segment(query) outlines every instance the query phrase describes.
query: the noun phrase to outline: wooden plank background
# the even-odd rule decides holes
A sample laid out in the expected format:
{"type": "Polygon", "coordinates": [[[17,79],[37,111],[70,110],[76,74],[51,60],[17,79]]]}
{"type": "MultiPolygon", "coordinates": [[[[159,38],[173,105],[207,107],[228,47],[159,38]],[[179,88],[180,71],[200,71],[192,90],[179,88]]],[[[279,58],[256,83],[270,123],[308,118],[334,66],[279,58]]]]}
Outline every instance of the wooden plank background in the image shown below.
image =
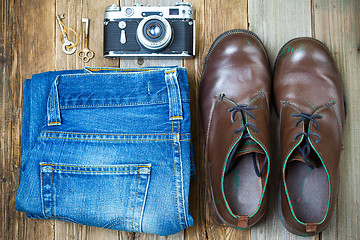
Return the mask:
{"type": "MultiPolygon", "coordinates": [[[[188,0],[194,6],[197,32],[196,47],[196,57],[192,59],[126,59],[116,60],[103,58],[102,51],[103,17],[105,7],[114,3],[131,6],[135,1],[89,0],[1,0],[0,35],[0,181],[0,239],[54,239],[58,240],[75,239],[88,240],[109,239],[171,239],[175,240],[212,239],[360,239],[360,189],[359,185],[360,169],[360,121],[359,96],[360,90],[360,1],[356,0],[218,0],[188,0]],[[49,70],[76,69],[85,66],[143,67],[153,65],[178,65],[187,67],[192,101],[192,126],[197,174],[197,179],[191,183],[190,209],[194,219],[194,226],[172,236],[164,237],[149,234],[127,233],[52,220],[35,220],[27,219],[24,213],[15,212],[15,196],[19,183],[22,101],[23,82],[33,74],[49,70]],[[269,207],[266,217],[250,230],[234,230],[218,223],[213,213],[203,157],[204,142],[201,130],[198,102],[198,89],[204,59],[211,44],[220,33],[233,28],[247,28],[255,33],[262,39],[267,50],[272,65],[280,47],[291,38],[302,36],[313,36],[326,43],[334,55],[342,76],[347,96],[348,113],[345,135],[345,148],[340,166],[340,185],[336,211],[329,227],[322,233],[316,236],[305,238],[296,236],[288,232],[281,224],[277,211],[277,189],[279,178],[279,160],[278,119],[273,115],[273,161],[271,173],[271,195],[269,207]],[[82,39],[84,26],[81,22],[81,17],[88,17],[90,21],[89,48],[95,52],[95,58],[85,65],[76,55],[65,55],[62,51],[58,39],[60,32],[54,16],[65,12],[64,23],[77,31],[82,39]]],[[[143,4],[162,5],[174,4],[177,0],[143,0],[143,4]]],[[[83,48],[82,41],[78,49],[83,48]]]]}

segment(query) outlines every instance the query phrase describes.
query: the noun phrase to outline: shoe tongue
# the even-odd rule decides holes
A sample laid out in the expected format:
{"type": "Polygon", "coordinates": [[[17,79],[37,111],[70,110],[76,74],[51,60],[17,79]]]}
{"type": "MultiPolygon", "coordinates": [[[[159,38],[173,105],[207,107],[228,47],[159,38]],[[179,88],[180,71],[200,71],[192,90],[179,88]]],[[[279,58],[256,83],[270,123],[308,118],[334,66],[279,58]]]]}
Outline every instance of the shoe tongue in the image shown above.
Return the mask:
{"type": "MultiPolygon", "coordinates": [[[[303,156],[300,151],[300,150],[296,148],[292,154],[288,161],[289,162],[297,161],[302,162],[305,164],[306,164],[306,163],[303,156]]],[[[309,164],[316,168],[320,167],[319,166],[316,162],[312,160],[312,158],[311,153],[307,158],[309,164]]]]}
{"type": "Polygon", "coordinates": [[[247,154],[252,153],[258,153],[265,154],[262,148],[253,140],[249,138],[246,139],[241,141],[234,155],[234,158],[247,154]]]}

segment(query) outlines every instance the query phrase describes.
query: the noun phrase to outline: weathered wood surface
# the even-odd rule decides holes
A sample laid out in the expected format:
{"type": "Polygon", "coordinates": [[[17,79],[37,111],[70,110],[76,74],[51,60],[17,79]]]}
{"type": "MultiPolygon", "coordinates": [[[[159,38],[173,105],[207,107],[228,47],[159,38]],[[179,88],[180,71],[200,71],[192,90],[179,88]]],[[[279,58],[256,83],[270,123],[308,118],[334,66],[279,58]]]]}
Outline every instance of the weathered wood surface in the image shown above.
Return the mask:
{"type": "MultiPolygon", "coordinates": [[[[0,88],[0,239],[119,239],[191,239],[303,239],[287,232],[280,222],[277,212],[278,158],[278,126],[276,116],[272,119],[274,126],[274,144],[271,183],[271,199],[266,217],[250,230],[235,230],[219,224],[215,220],[206,177],[203,150],[204,141],[202,135],[198,103],[198,91],[204,59],[210,46],[217,36],[227,30],[235,28],[248,28],[256,33],[263,41],[268,53],[271,67],[280,47],[291,38],[301,36],[313,36],[326,43],[334,55],[342,75],[347,95],[348,111],[345,139],[345,149],[342,156],[339,195],[336,212],[329,227],[321,234],[308,239],[360,239],[360,219],[359,215],[360,191],[358,180],[360,175],[359,146],[360,113],[358,96],[360,85],[357,81],[360,75],[360,28],[360,3],[356,0],[298,0],[294,1],[280,0],[263,1],[259,0],[191,0],[195,13],[197,36],[196,57],[192,59],[138,59],[116,60],[102,58],[103,14],[106,6],[121,1],[71,0],[1,0],[0,37],[0,65],[1,69],[0,88]],[[114,231],[51,220],[39,220],[27,219],[25,214],[14,211],[16,191],[19,183],[21,132],[22,93],[24,80],[32,75],[43,71],[80,68],[84,66],[105,66],[142,67],[156,65],[181,65],[187,67],[191,94],[192,131],[197,173],[197,179],[192,182],[190,192],[190,208],[194,221],[194,226],[172,236],[164,237],[147,234],[130,233],[114,231]],[[76,55],[65,55],[62,51],[58,39],[60,31],[54,16],[65,12],[64,24],[75,29],[83,40],[84,25],[80,22],[82,17],[88,17],[90,21],[89,48],[95,52],[95,58],[85,65],[76,55]]],[[[177,0],[135,1],[147,4],[171,4],[177,0]]],[[[135,0],[123,0],[121,4],[132,5],[135,0]]],[[[83,41],[79,41],[78,49],[83,49],[83,41]]]]}
{"type": "Polygon", "coordinates": [[[204,60],[211,45],[218,35],[228,30],[236,28],[247,28],[247,1],[243,0],[214,1],[210,0],[197,0],[195,1],[190,1],[195,9],[197,25],[196,40],[197,47],[196,56],[193,60],[185,60],[185,65],[188,70],[189,79],[191,88],[190,89],[192,96],[192,134],[194,143],[196,166],[198,176],[191,186],[190,209],[194,218],[194,227],[186,230],[186,239],[249,239],[250,235],[248,230],[240,231],[221,225],[215,220],[215,216],[209,188],[209,184],[205,170],[207,166],[203,158],[204,154],[203,150],[204,142],[201,129],[198,101],[198,91],[204,60]]]}
{"type": "Polygon", "coordinates": [[[344,86],[347,99],[347,119],[344,142],[344,149],[341,160],[340,165],[339,189],[337,205],[337,209],[330,225],[322,234],[323,239],[360,239],[360,189],[359,183],[360,175],[360,140],[359,135],[360,125],[359,121],[360,117],[359,103],[360,85],[359,81],[360,73],[360,1],[334,1],[314,0],[315,25],[315,37],[324,42],[333,54],[340,70],[344,86]]]}

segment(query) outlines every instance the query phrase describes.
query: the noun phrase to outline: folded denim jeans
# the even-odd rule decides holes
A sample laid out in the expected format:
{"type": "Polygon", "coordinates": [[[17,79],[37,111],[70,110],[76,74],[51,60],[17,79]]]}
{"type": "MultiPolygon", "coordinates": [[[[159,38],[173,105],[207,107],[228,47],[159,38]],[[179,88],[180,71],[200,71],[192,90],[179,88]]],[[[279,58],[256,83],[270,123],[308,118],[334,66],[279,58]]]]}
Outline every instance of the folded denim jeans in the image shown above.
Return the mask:
{"type": "Polygon", "coordinates": [[[193,170],[190,124],[190,96],[186,69],[179,67],[156,67],[152,68],[122,69],[118,68],[85,68],[81,70],[71,70],[40,73],[25,81],[23,108],[22,155],[20,184],[16,198],[16,210],[26,212],[29,218],[46,219],[54,219],[87,225],[124,231],[151,233],[161,235],[174,234],[187,227],[192,226],[193,220],[190,214],[188,203],[190,176],[193,170]]]}

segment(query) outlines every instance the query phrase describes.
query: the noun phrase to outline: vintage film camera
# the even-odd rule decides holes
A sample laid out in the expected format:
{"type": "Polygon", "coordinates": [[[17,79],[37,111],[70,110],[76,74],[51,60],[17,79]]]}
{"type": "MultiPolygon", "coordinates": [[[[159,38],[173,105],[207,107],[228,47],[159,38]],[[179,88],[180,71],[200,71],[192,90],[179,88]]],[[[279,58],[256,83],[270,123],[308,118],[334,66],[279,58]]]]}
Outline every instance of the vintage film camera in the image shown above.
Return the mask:
{"type": "Polygon", "coordinates": [[[141,4],[136,4],[131,7],[126,6],[120,7],[115,4],[108,7],[105,12],[104,21],[104,57],[120,57],[131,56],[143,57],[147,56],[151,57],[156,56],[191,57],[195,55],[195,22],[193,19],[193,12],[191,4],[186,2],[175,3],[175,6],[144,6],[141,4]]]}

